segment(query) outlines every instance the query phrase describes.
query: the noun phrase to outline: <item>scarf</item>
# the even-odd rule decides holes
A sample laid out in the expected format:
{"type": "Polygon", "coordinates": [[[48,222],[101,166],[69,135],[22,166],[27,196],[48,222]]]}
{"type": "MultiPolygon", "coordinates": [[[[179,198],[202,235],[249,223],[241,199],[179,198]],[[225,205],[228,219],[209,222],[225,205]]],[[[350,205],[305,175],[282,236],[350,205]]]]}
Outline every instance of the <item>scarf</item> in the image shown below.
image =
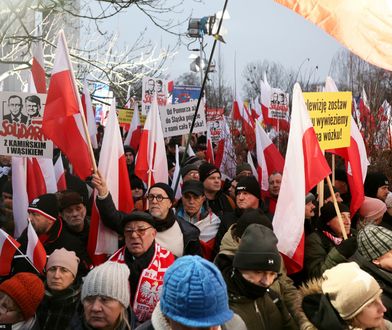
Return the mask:
{"type": "Polygon", "coordinates": [[[242,275],[239,270],[233,268],[231,275],[231,280],[232,278],[233,283],[241,295],[242,295],[250,299],[255,300],[261,297],[263,297],[268,290],[269,289],[252,283],[245,279],[242,275]]]}
{"type": "Polygon", "coordinates": [[[155,219],[155,226],[154,226],[157,231],[158,232],[162,232],[172,227],[174,224],[176,220],[173,210],[169,210],[169,212],[167,216],[164,220],[159,219],[155,219]]]}
{"type": "Polygon", "coordinates": [[[322,231],[322,232],[328,239],[332,241],[335,246],[340,245],[342,243],[343,239],[343,238],[336,237],[329,232],[327,231],[322,231]]]}

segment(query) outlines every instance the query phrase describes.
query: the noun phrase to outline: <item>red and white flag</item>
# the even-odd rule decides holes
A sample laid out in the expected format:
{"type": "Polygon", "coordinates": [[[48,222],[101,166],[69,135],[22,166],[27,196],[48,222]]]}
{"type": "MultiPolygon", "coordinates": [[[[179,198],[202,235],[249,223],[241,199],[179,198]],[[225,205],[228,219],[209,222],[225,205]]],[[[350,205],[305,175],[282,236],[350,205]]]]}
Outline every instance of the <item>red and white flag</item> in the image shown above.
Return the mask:
{"type": "MultiPolygon", "coordinates": [[[[128,213],[132,210],[134,206],[128,173],[119,125],[116,113],[115,100],[113,100],[109,113],[100,155],[99,171],[106,181],[114,203],[118,210],[128,213]]],[[[88,244],[88,252],[95,265],[105,261],[106,256],[115,252],[118,248],[118,236],[116,232],[106,227],[99,218],[99,213],[94,202],[92,212],[88,244]]],[[[95,194],[94,201],[97,198],[95,194]]]]}
{"type": "Polygon", "coordinates": [[[250,151],[248,151],[247,156],[247,162],[250,166],[252,171],[252,175],[256,178],[258,178],[258,174],[255,166],[253,160],[252,155],[250,151]]]}
{"type": "Polygon", "coordinates": [[[48,193],[53,193],[57,192],[57,182],[55,176],[55,172],[53,164],[51,159],[39,158],[28,158],[26,163],[27,165],[27,181],[26,185],[28,194],[29,202],[41,195],[48,193]]]}
{"type": "Polygon", "coordinates": [[[88,84],[86,80],[84,80],[83,85],[83,90],[81,100],[85,117],[87,122],[88,130],[91,142],[93,148],[97,149],[98,148],[97,137],[97,129],[94,110],[92,104],[91,98],[88,87],[88,84]]]}
{"type": "Polygon", "coordinates": [[[290,130],[281,187],[273,220],[274,231],[278,239],[278,248],[284,259],[288,274],[294,273],[299,271],[303,268],[304,248],[304,228],[305,196],[316,184],[331,173],[331,171],[322,153],[305,104],[300,86],[297,82],[294,87],[293,95],[292,114],[291,120],[292,124],[290,130]]]}
{"type": "Polygon", "coordinates": [[[176,145],[176,149],[175,160],[176,160],[175,169],[173,175],[172,183],[171,187],[173,190],[175,194],[175,199],[178,200],[182,197],[182,190],[181,188],[183,183],[182,178],[180,171],[180,162],[179,149],[178,145],[176,145]],[[177,183],[177,188],[176,186],[177,183]],[[177,182],[178,180],[178,184],[177,182]]]}
{"type": "Polygon", "coordinates": [[[65,174],[61,153],[60,154],[54,165],[55,177],[58,191],[62,191],[67,189],[65,174]]]}
{"type": "MultiPolygon", "coordinates": [[[[343,158],[345,161],[348,183],[350,188],[351,198],[350,211],[353,216],[361,206],[364,199],[364,188],[363,184],[365,180],[369,163],[367,157],[365,145],[361,134],[352,116],[351,119],[350,146],[348,147],[326,150],[328,152],[336,154],[343,158]]],[[[339,92],[334,82],[331,77],[327,77],[325,89],[328,92],[339,92]]]]}
{"type": "Polygon", "coordinates": [[[155,96],[150,110],[147,116],[143,131],[141,135],[139,151],[137,157],[135,167],[135,174],[147,184],[148,188],[152,185],[159,182],[168,183],[168,170],[166,152],[160,116],[156,97],[155,96]],[[151,175],[151,180],[149,183],[149,175],[151,175]]]}
{"type": "Polygon", "coordinates": [[[14,237],[18,238],[22,233],[25,229],[27,225],[28,213],[27,211],[29,203],[26,185],[27,185],[26,171],[26,167],[25,163],[27,160],[27,158],[17,157],[12,157],[12,176],[13,198],[13,212],[15,229],[14,230],[14,237]]]}
{"type": "Polygon", "coordinates": [[[61,30],[58,35],[58,42],[55,57],[45,108],[42,127],[43,133],[55,143],[67,157],[72,164],[74,171],[82,180],[91,175],[93,166],[90,156],[87,138],[83,129],[82,116],[84,116],[81,104],[79,93],[75,84],[67,47],[63,31],[61,30]]]}
{"type": "Polygon", "coordinates": [[[20,247],[20,243],[16,241],[13,237],[1,229],[0,230],[0,261],[1,259],[0,266],[0,276],[5,276],[9,275],[10,271],[11,271],[12,261],[17,249],[20,247]]]}
{"type": "Polygon", "coordinates": [[[138,151],[141,135],[142,130],[142,126],[140,121],[140,117],[137,102],[134,102],[134,111],[131,123],[126,137],[124,141],[124,145],[128,145],[136,152],[138,151]]]}
{"type": "Polygon", "coordinates": [[[39,239],[30,221],[28,221],[27,234],[28,244],[27,242],[26,256],[40,273],[43,273],[44,268],[46,264],[47,259],[47,255],[45,249],[43,245],[39,239]]]}
{"type": "Polygon", "coordinates": [[[44,57],[43,53],[42,42],[38,41],[33,43],[32,48],[32,52],[33,58],[31,70],[34,82],[35,88],[38,94],[39,93],[46,93],[46,80],[44,66],[44,57]]]}
{"type": "Polygon", "coordinates": [[[256,144],[257,166],[258,179],[260,183],[262,191],[268,191],[269,187],[268,179],[271,174],[275,172],[283,173],[284,163],[284,159],[276,147],[261,126],[261,124],[257,122],[256,125],[256,144]]]}
{"type": "Polygon", "coordinates": [[[207,134],[206,138],[207,142],[206,159],[207,162],[213,164],[215,163],[214,156],[214,152],[213,148],[211,135],[211,131],[209,127],[207,127],[207,134]]]}

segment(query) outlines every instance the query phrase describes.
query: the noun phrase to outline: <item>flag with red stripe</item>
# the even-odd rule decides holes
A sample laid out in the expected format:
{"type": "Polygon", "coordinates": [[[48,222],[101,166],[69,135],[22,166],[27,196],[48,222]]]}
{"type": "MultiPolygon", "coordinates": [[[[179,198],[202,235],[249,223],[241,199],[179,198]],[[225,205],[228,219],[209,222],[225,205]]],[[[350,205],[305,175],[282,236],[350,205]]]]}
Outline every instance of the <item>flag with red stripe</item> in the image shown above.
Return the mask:
{"type": "Polygon", "coordinates": [[[41,273],[43,273],[44,268],[46,264],[47,259],[47,255],[45,249],[43,245],[39,239],[30,221],[28,221],[27,236],[28,241],[27,246],[26,254],[29,259],[37,270],[41,273]]]}
{"type": "Polygon", "coordinates": [[[20,243],[16,241],[13,237],[1,229],[0,230],[0,261],[1,259],[0,266],[0,276],[5,276],[9,275],[10,271],[11,271],[12,261],[18,247],[19,248],[20,247],[20,243]]]}

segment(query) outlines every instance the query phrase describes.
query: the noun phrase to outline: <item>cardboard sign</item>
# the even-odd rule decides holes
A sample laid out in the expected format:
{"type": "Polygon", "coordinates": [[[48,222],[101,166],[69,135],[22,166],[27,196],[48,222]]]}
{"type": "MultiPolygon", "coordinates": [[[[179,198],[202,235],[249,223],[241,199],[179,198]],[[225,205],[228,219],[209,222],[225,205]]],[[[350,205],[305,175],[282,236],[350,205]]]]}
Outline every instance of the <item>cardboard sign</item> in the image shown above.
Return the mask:
{"type": "Polygon", "coordinates": [[[0,132],[0,154],[5,155],[20,157],[52,158],[53,154],[53,143],[44,136],[41,129],[42,125],[42,120],[46,99],[46,94],[11,92],[0,92],[1,123],[0,132]]]}
{"type": "Polygon", "coordinates": [[[321,148],[323,150],[346,147],[350,145],[350,135],[352,100],[352,92],[323,92],[315,93],[303,93],[304,99],[321,148]]]}

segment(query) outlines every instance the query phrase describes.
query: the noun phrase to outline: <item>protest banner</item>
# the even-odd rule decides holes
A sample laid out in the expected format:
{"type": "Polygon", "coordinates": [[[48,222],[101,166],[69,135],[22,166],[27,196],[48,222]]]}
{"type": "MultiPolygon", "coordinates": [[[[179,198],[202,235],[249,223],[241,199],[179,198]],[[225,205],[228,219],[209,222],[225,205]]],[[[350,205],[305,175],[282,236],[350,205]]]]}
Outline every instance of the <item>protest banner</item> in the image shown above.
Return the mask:
{"type": "Polygon", "coordinates": [[[346,147],[350,145],[351,108],[352,104],[352,92],[313,92],[311,93],[303,93],[304,99],[306,105],[321,148],[323,150],[346,147]]]}
{"type": "Polygon", "coordinates": [[[142,115],[146,116],[150,109],[153,99],[156,95],[158,103],[159,108],[166,106],[167,102],[168,88],[168,82],[159,78],[147,77],[143,77],[142,88],[142,115]]]}
{"type": "MultiPolygon", "coordinates": [[[[197,100],[185,103],[174,104],[170,104],[165,107],[161,107],[160,111],[163,133],[164,137],[178,136],[179,135],[188,134],[190,129],[195,112],[197,104],[197,100]]],[[[204,101],[202,99],[199,109],[195,123],[193,133],[197,133],[206,132],[207,128],[206,122],[204,105],[204,101]]]]}
{"type": "Polygon", "coordinates": [[[221,134],[224,127],[225,122],[224,121],[224,108],[208,108],[207,106],[206,111],[206,116],[208,129],[210,130],[211,138],[212,142],[217,143],[221,138],[221,134]]]}
{"type": "Polygon", "coordinates": [[[118,112],[118,121],[120,126],[126,124],[130,124],[132,119],[133,113],[133,109],[119,109],[118,112]]]}
{"type": "Polygon", "coordinates": [[[178,104],[179,103],[184,103],[199,99],[200,94],[200,89],[202,89],[198,86],[174,86],[173,91],[172,103],[178,104]]]}
{"type": "Polygon", "coordinates": [[[19,157],[21,156],[25,157],[30,156],[38,158],[52,158],[53,152],[53,143],[44,136],[41,129],[42,125],[42,120],[44,108],[46,101],[46,94],[11,92],[0,92],[1,116],[2,120],[0,130],[0,154],[19,157]]]}
{"type": "Polygon", "coordinates": [[[271,88],[270,105],[268,111],[268,117],[271,118],[276,119],[280,119],[288,121],[289,109],[289,94],[284,92],[281,90],[277,88],[271,88]]]}

